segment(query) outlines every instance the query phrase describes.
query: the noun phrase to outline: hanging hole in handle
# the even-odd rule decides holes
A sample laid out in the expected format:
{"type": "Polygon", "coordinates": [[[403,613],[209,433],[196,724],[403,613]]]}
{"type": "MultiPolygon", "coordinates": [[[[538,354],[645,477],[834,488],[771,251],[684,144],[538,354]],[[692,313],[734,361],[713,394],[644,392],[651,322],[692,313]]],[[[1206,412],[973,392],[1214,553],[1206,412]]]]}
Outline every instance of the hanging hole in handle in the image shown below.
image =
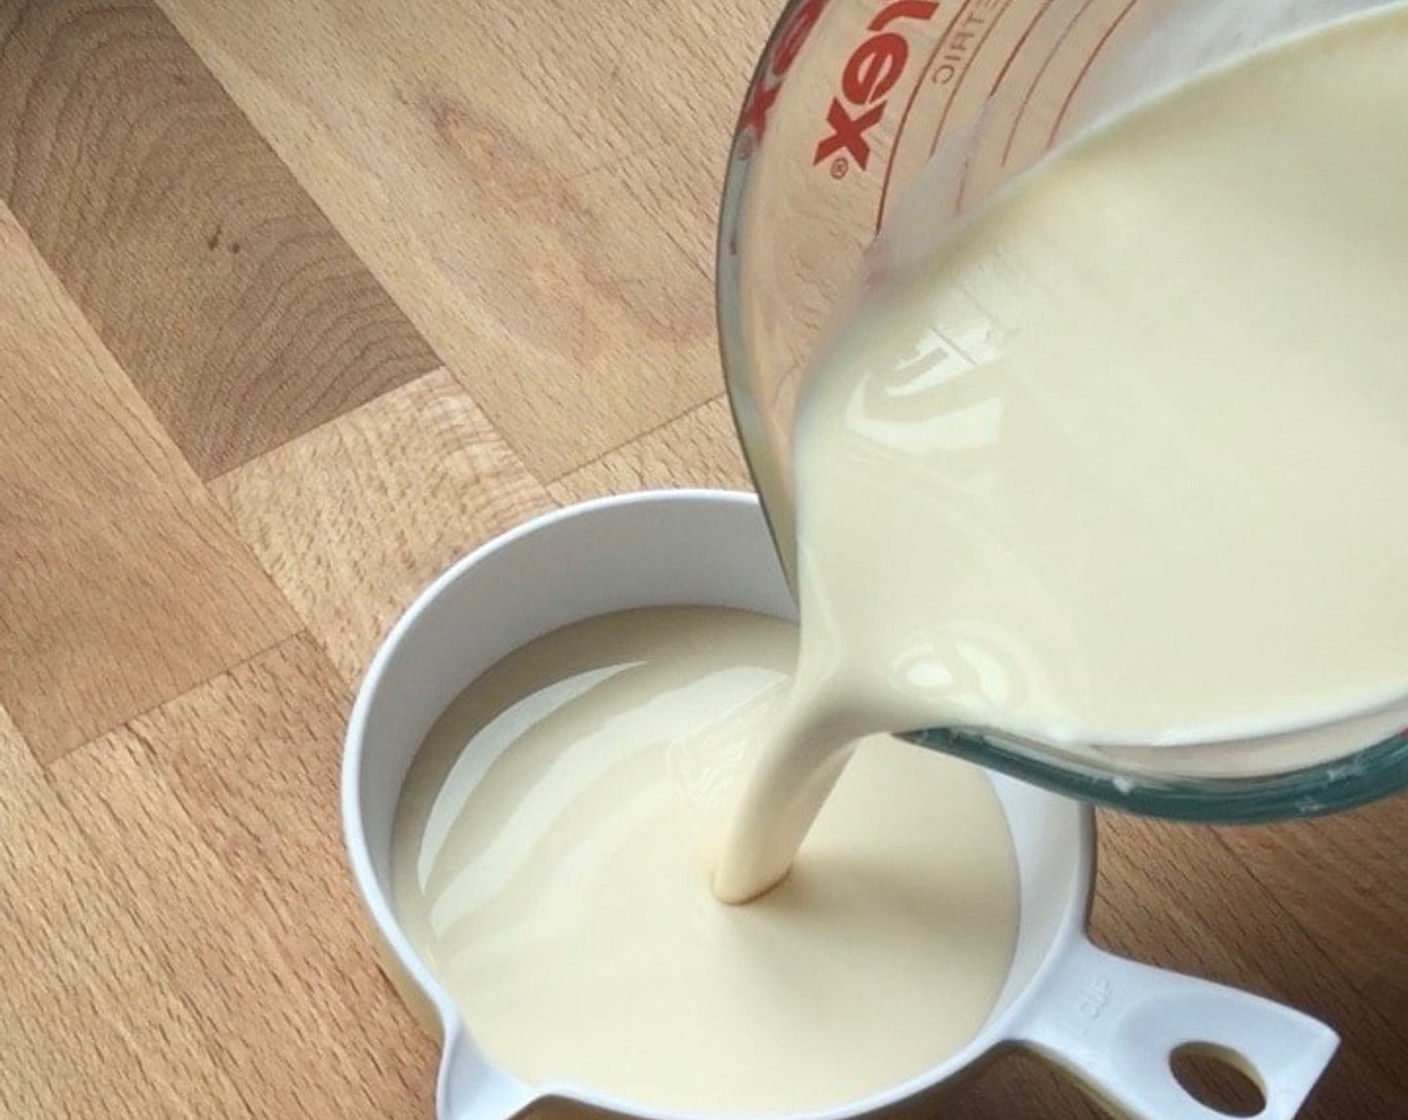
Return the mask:
{"type": "Polygon", "coordinates": [[[1253,1065],[1241,1054],[1227,1047],[1208,1043],[1187,1043],[1176,1048],[1169,1056],[1170,1067],[1180,1086],[1202,1105],[1230,1117],[1246,1118],[1259,1116],[1266,1109],[1267,1101],[1264,1083],[1253,1065]]]}

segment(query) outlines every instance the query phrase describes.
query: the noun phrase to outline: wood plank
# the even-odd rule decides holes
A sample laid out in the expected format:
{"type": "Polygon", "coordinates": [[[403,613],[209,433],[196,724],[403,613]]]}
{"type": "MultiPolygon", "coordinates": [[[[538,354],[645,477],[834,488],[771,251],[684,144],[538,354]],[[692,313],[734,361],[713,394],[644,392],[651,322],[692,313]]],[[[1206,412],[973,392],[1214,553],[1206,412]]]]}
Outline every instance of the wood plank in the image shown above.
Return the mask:
{"type": "Polygon", "coordinates": [[[359,679],[383,632],[425,584],[454,560],[488,538],[552,504],[550,497],[533,479],[455,380],[442,371],[415,381],[215,481],[211,490],[348,682],[359,679]]]}
{"type": "Polygon", "coordinates": [[[0,5],[0,194],[202,478],[222,472],[439,364],[430,349],[151,0],[31,0],[0,5]]]}
{"type": "Polygon", "coordinates": [[[40,1117],[251,1118],[238,1089],[216,1063],[177,976],[157,957],[132,912],[134,897],[100,868],[75,820],[48,783],[6,713],[0,709],[0,945],[0,1049],[0,1115],[21,1120],[40,1117]]]}
{"type": "Polygon", "coordinates": [[[654,488],[699,487],[752,490],[752,484],[739,447],[727,401],[722,394],[681,417],[639,437],[548,485],[553,498],[563,504],[602,495],[654,488]]]}
{"type": "Polygon", "coordinates": [[[1154,963],[1257,992],[1314,1014],[1341,1032],[1342,1046],[1311,1102],[1300,1114],[1301,1120],[1335,1120],[1355,1116],[1389,1117],[1408,1114],[1408,1085],[1402,1077],[1403,1025],[1360,997],[1354,978],[1331,944],[1324,943],[1287,911],[1283,895],[1264,887],[1241,856],[1230,850],[1213,830],[1103,814],[1098,902],[1093,921],[1097,939],[1115,950],[1154,963]]]}
{"type": "MultiPolygon", "coordinates": [[[[1284,911],[1323,946],[1351,992],[1387,1026],[1388,1039],[1395,1040],[1400,1054],[1408,1053],[1408,864],[1408,852],[1401,841],[1408,833],[1408,799],[1401,795],[1346,814],[1273,826],[1219,830],[1219,838],[1258,881],[1275,895],[1284,911]]],[[[1404,1113],[1408,1113],[1408,1085],[1403,1090],[1404,1113]]]]}
{"type": "Polygon", "coordinates": [[[178,979],[183,996],[195,1009],[225,1072],[256,1116],[348,1120],[415,1120],[430,1114],[438,1047],[420,1029],[379,970],[341,849],[338,791],[340,740],[348,699],[346,688],[313,644],[300,636],[71,755],[53,769],[55,784],[90,838],[100,863],[125,884],[135,917],[146,927],[147,943],[178,979]]]}
{"type": "Polygon", "coordinates": [[[41,759],[51,759],[291,634],[298,626],[291,610],[239,541],[145,405],[10,215],[0,208],[0,426],[0,668],[0,698],[41,759]]]}
{"type": "Polygon", "coordinates": [[[769,0],[602,5],[588,13],[546,2],[469,6],[454,0],[391,0],[347,6],[162,0],[166,12],[536,474],[546,481],[715,396],[721,386],[713,312],[713,231],[729,135],[751,65],[777,7],[769,0]]]}

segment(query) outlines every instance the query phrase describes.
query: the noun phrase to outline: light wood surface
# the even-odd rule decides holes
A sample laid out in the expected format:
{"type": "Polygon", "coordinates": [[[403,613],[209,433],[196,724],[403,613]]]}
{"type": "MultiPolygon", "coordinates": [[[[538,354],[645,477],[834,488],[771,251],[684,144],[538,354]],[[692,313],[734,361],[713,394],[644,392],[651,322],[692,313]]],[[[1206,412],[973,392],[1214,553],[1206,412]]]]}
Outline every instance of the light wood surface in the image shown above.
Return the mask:
{"type": "MultiPolygon", "coordinates": [[[[748,485],[721,390],[713,331],[711,235],[732,113],[774,10],[773,1],[466,4],[455,0],[247,0],[0,0],[0,1118],[429,1118],[437,1053],[379,971],[342,858],[337,797],[340,739],[354,685],[382,632],[420,586],[458,555],[533,513],[586,496],[657,485],[748,485]]],[[[1286,999],[1332,1021],[1346,1043],[1305,1117],[1396,1120],[1408,1114],[1408,805],[1401,798],[1332,820],[1250,830],[1197,829],[1105,818],[1095,935],[1110,948],[1286,999]]],[[[933,1108],[954,1120],[1091,1120],[1095,1107],[1039,1062],[1016,1056],[993,1063],[933,1108]]]]}

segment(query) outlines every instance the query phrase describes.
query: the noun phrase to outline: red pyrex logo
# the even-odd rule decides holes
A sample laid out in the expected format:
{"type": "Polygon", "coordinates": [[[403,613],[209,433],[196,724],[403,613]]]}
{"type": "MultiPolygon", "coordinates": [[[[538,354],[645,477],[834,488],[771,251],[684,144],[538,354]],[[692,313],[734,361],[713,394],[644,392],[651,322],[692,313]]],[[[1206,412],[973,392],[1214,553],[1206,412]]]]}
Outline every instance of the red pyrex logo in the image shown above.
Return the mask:
{"type": "Polygon", "coordinates": [[[872,34],[853,51],[843,69],[838,95],[832,98],[825,118],[830,131],[815,148],[814,166],[833,156],[843,160],[847,155],[864,171],[867,167],[872,150],[866,134],[883,119],[888,103],[888,95],[903,74],[909,57],[909,43],[901,32],[890,28],[904,21],[923,23],[931,19],[940,6],[935,0],[895,0],[881,8],[867,26],[872,34]]]}
{"type": "Polygon", "coordinates": [[[767,115],[776,98],[784,77],[800,50],[828,0],[804,0],[789,17],[787,25],[778,33],[766,65],[760,67],[742,112],[739,123],[739,132],[752,128],[756,137],[761,138],[765,130],[767,115]]]}

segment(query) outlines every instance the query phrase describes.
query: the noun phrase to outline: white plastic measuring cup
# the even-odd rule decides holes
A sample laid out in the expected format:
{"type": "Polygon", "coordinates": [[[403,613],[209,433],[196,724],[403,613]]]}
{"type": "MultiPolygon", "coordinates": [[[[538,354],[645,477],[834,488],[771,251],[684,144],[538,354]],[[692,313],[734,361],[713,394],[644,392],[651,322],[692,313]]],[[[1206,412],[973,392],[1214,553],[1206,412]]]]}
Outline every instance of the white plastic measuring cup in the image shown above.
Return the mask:
{"type": "MultiPolygon", "coordinates": [[[[518,647],[560,626],[605,612],[651,605],[717,605],[795,618],[794,608],[756,498],[708,490],[632,494],[573,507],[526,524],[466,557],[433,583],[398,621],[373,661],[356,699],[346,738],[342,789],[345,834],[354,877],[373,918],[391,972],[444,1041],[436,1104],[440,1120],[499,1120],[536,1110],[599,1110],[660,1120],[684,1120],[571,1084],[522,1084],[475,1045],[472,1028],[406,940],[391,904],[392,823],[402,783],[419,744],[444,708],[471,680],[518,647]]],[[[1288,1120],[1295,1115],[1336,1049],[1335,1032],[1297,1011],[1243,992],[1134,963],[1094,948],[1084,933],[1093,887],[1094,819],[1090,809],[998,775],[992,779],[1007,816],[1019,862],[1020,924],[1015,956],[997,1005],[981,1032],[961,1052],[909,1082],[820,1113],[797,1114],[794,1120],[838,1120],[893,1111],[941,1092],[949,1081],[992,1051],[1022,1045],[1070,1072],[1097,1097],[1133,1120],[1220,1120],[1182,1088],[1171,1070],[1170,1057],[1181,1045],[1202,1044],[1239,1057],[1265,1092],[1264,1120],[1288,1120]]]]}

